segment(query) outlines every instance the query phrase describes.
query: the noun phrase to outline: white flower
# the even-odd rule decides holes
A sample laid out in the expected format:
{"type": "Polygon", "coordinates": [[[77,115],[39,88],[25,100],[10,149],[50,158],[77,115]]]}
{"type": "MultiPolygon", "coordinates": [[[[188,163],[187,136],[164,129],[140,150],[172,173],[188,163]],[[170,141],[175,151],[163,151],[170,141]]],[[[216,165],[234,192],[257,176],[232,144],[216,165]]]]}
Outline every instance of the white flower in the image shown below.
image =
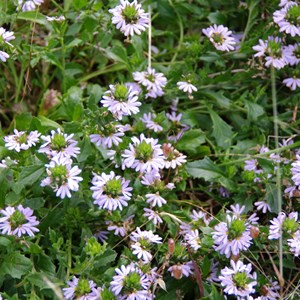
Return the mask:
{"type": "Polygon", "coordinates": [[[16,129],[14,129],[14,134],[12,135],[6,136],[4,137],[5,145],[9,150],[14,150],[18,152],[22,150],[26,150],[33,146],[35,146],[37,142],[39,142],[40,133],[37,131],[33,131],[28,134],[27,133],[23,131],[19,131],[16,129]]]}
{"type": "Polygon", "coordinates": [[[10,165],[14,165],[18,164],[18,161],[16,160],[12,160],[8,155],[6,158],[2,160],[0,164],[0,168],[5,168],[5,169],[9,168],[10,165]]]}
{"type": "Polygon", "coordinates": [[[94,204],[96,204],[102,209],[106,209],[111,211],[118,209],[122,210],[123,206],[128,206],[127,202],[131,199],[131,193],[132,189],[129,185],[130,180],[126,180],[120,176],[116,176],[112,170],[109,174],[102,173],[101,176],[94,174],[92,182],[93,186],[90,188],[93,192],[92,198],[95,199],[94,204]]]}
{"type": "Polygon", "coordinates": [[[163,95],[164,93],[163,89],[166,85],[167,84],[167,80],[163,73],[156,73],[155,69],[151,69],[149,66],[146,72],[134,72],[133,75],[134,80],[145,87],[146,87],[147,91],[146,98],[150,97],[152,98],[156,98],[163,95]]]}
{"type": "Polygon", "coordinates": [[[300,61],[300,55],[299,57],[300,49],[300,44],[296,43],[296,44],[285,46],[283,48],[284,55],[288,63],[292,66],[297,65],[300,61]]]}
{"type": "Polygon", "coordinates": [[[14,32],[10,31],[7,31],[5,28],[1,27],[0,28],[0,46],[2,43],[9,44],[7,45],[12,46],[9,42],[14,39],[15,39],[14,32]]]}
{"type": "Polygon", "coordinates": [[[235,39],[231,36],[232,32],[227,29],[229,28],[222,26],[224,25],[218,25],[214,24],[214,25],[202,30],[202,31],[209,39],[217,50],[224,51],[229,51],[234,50],[234,45],[235,47],[236,43],[235,39]]]}
{"type": "Polygon", "coordinates": [[[290,250],[296,257],[300,256],[300,232],[299,230],[294,234],[293,238],[288,239],[287,242],[290,248],[290,250]]]}
{"type": "Polygon", "coordinates": [[[122,155],[122,169],[129,168],[135,169],[138,172],[149,172],[153,169],[157,171],[165,166],[164,165],[163,153],[160,145],[158,144],[158,140],[151,138],[147,138],[141,133],[140,138],[134,137],[131,139],[134,144],[129,144],[129,149],[126,149],[122,155]]]}
{"type": "Polygon", "coordinates": [[[61,22],[65,21],[65,17],[63,16],[56,16],[52,17],[50,16],[46,16],[46,19],[50,22],[61,22]]]}
{"type": "Polygon", "coordinates": [[[294,75],[294,77],[285,79],[284,78],[283,83],[293,91],[294,90],[296,90],[296,88],[300,87],[300,79],[295,77],[294,75]]]}
{"type": "Polygon", "coordinates": [[[192,94],[194,90],[196,93],[197,89],[194,85],[189,82],[185,82],[181,81],[176,83],[178,84],[177,85],[179,89],[183,91],[189,93],[187,94],[192,94]]]}
{"type": "Polygon", "coordinates": [[[185,235],[185,239],[191,248],[195,251],[197,251],[200,247],[201,249],[201,241],[200,239],[198,230],[191,230],[190,232],[185,235]]]}
{"type": "Polygon", "coordinates": [[[6,61],[9,57],[9,56],[6,52],[2,51],[0,51],[0,59],[2,62],[6,62],[6,61]]]}
{"type": "Polygon", "coordinates": [[[165,166],[163,166],[167,169],[171,169],[169,168],[175,169],[180,166],[187,162],[186,157],[186,156],[181,153],[168,143],[169,144],[163,144],[163,146],[162,146],[165,158],[165,166]]]}
{"type": "Polygon", "coordinates": [[[72,167],[72,160],[65,158],[60,158],[57,156],[50,161],[50,163],[45,165],[47,169],[46,169],[48,177],[42,180],[41,185],[42,187],[49,186],[56,192],[56,196],[62,199],[66,197],[71,198],[71,191],[78,191],[79,187],[79,182],[84,179],[78,175],[82,172],[77,166],[72,167]]]}
{"type": "Polygon", "coordinates": [[[125,0],[121,0],[121,4],[112,9],[109,9],[109,13],[113,14],[112,23],[116,25],[116,28],[120,30],[126,36],[137,34],[140,35],[149,25],[149,17],[147,12],[146,14],[142,8],[140,3],[139,5],[136,0],[132,2],[125,0]]]}

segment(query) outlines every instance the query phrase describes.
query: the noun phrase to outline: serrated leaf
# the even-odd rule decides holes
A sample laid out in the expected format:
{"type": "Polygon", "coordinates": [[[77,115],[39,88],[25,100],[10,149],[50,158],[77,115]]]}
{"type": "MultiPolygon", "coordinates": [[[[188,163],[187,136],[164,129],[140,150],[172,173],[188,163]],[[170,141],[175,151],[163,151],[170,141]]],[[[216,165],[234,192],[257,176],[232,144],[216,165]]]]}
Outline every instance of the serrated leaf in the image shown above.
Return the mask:
{"type": "Polygon", "coordinates": [[[110,249],[107,249],[104,253],[95,257],[94,266],[96,268],[107,266],[110,262],[114,261],[117,255],[117,254],[114,250],[110,249]]]}
{"type": "Polygon", "coordinates": [[[223,148],[226,149],[231,146],[233,135],[232,129],[231,128],[218,114],[211,110],[209,110],[210,115],[213,123],[213,130],[212,135],[215,139],[218,146],[223,148]]]}
{"type": "Polygon", "coordinates": [[[245,100],[244,100],[246,108],[247,108],[248,116],[248,118],[252,121],[258,120],[256,119],[259,117],[266,113],[265,112],[264,108],[258,104],[245,100]]]}

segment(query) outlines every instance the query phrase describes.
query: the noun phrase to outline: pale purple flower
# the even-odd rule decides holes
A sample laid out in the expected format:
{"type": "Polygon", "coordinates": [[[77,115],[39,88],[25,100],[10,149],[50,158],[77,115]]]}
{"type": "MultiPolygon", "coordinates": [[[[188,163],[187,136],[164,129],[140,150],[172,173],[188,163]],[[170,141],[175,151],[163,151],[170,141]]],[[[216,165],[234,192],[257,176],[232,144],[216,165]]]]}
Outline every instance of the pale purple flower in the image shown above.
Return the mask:
{"type": "Polygon", "coordinates": [[[67,282],[68,286],[69,287],[63,288],[63,291],[65,299],[70,299],[70,300],[74,299],[79,300],[98,300],[100,299],[100,295],[101,289],[97,287],[93,280],[89,280],[81,278],[78,279],[76,276],[73,276],[72,280],[71,280],[67,282]],[[82,286],[84,286],[84,290],[82,291],[80,290],[80,286],[82,289],[82,286]],[[89,290],[88,292],[85,290],[89,290]]]}
{"type": "Polygon", "coordinates": [[[162,243],[162,238],[159,236],[155,234],[150,230],[151,231],[143,231],[138,227],[137,227],[135,232],[132,232],[130,237],[132,241],[137,242],[141,241],[142,240],[146,240],[151,243],[155,243],[159,244],[162,243]]]}
{"type": "Polygon", "coordinates": [[[24,12],[25,11],[32,11],[36,9],[39,5],[43,4],[44,0],[18,0],[18,9],[20,9],[24,12]]]}
{"type": "Polygon", "coordinates": [[[61,22],[65,21],[65,17],[61,15],[62,16],[51,16],[53,17],[49,16],[46,16],[46,19],[50,22],[61,22]]]}
{"type": "Polygon", "coordinates": [[[126,149],[122,155],[122,169],[129,168],[135,169],[135,171],[140,172],[149,172],[153,170],[159,171],[157,170],[164,168],[164,161],[163,152],[160,145],[157,139],[150,138],[146,138],[142,133],[139,138],[135,137],[131,138],[133,143],[129,145],[129,149],[126,149]]]}
{"type": "Polygon", "coordinates": [[[32,131],[27,134],[27,133],[23,131],[19,131],[16,129],[14,129],[14,133],[13,135],[9,135],[4,137],[5,145],[9,150],[14,150],[18,152],[22,150],[27,150],[31,147],[36,145],[37,142],[39,142],[40,133],[37,131],[32,131]]]}
{"type": "Polygon", "coordinates": [[[293,236],[296,231],[300,229],[300,225],[298,221],[298,214],[297,212],[293,212],[287,215],[283,212],[280,212],[278,216],[269,222],[271,222],[271,224],[269,228],[269,234],[268,239],[278,239],[284,234],[291,236],[293,236]]]}
{"type": "Polygon", "coordinates": [[[0,212],[4,217],[0,217],[0,229],[2,234],[13,235],[18,236],[19,238],[23,235],[28,235],[32,237],[36,235],[34,234],[40,230],[36,226],[40,223],[35,219],[37,218],[31,214],[33,214],[33,210],[29,208],[25,208],[21,205],[19,205],[15,208],[9,206],[2,210],[0,212]]]}
{"type": "Polygon", "coordinates": [[[181,166],[187,162],[186,157],[187,159],[186,155],[184,155],[177,150],[169,143],[167,144],[163,144],[163,150],[165,158],[165,168],[168,169],[173,168],[171,169],[176,169],[176,168],[181,166]]]}
{"type": "Polygon", "coordinates": [[[204,223],[207,227],[209,224],[213,219],[213,217],[209,216],[206,212],[200,211],[192,210],[192,214],[190,216],[193,221],[193,223],[198,223],[200,221],[204,223]]]}
{"type": "Polygon", "coordinates": [[[109,9],[109,13],[113,14],[112,23],[116,25],[116,28],[120,30],[126,36],[132,36],[135,34],[140,35],[149,25],[149,15],[142,9],[140,4],[135,0],[132,2],[125,0],[121,0],[121,4],[112,9],[109,9]]]}
{"type": "Polygon", "coordinates": [[[267,38],[269,39],[264,41],[260,39],[259,41],[259,45],[255,45],[252,49],[258,52],[253,56],[258,57],[265,57],[265,66],[269,67],[272,66],[277,69],[281,69],[282,68],[288,63],[282,43],[281,39],[277,37],[270,36],[267,38]]]}
{"type": "Polygon", "coordinates": [[[147,203],[151,204],[151,207],[156,207],[154,206],[163,207],[161,206],[167,203],[167,202],[164,198],[160,196],[159,192],[154,193],[156,194],[150,193],[146,194],[145,196],[147,199],[147,203]]]}
{"type": "Polygon", "coordinates": [[[289,65],[293,66],[298,64],[300,61],[300,54],[299,56],[300,50],[300,44],[298,43],[295,44],[286,46],[283,47],[284,55],[289,65]]]}
{"type": "Polygon", "coordinates": [[[0,50],[0,59],[2,62],[6,62],[9,57],[10,57],[8,53],[5,52],[0,50]]]}
{"type": "Polygon", "coordinates": [[[167,80],[163,73],[156,73],[155,69],[148,67],[147,71],[141,72],[134,72],[133,75],[134,80],[145,87],[146,87],[147,91],[146,98],[150,97],[152,98],[156,98],[162,96],[164,93],[163,89],[166,85],[167,84],[167,80]]]}
{"type": "Polygon", "coordinates": [[[81,148],[77,147],[78,142],[73,139],[74,134],[72,134],[68,135],[62,132],[60,128],[59,127],[56,131],[54,130],[51,131],[51,134],[46,136],[42,135],[41,138],[44,142],[38,151],[39,153],[43,153],[52,158],[57,156],[59,159],[62,158],[67,158],[76,157],[80,153],[80,149],[81,148]]]}
{"type": "Polygon", "coordinates": [[[236,42],[234,38],[232,36],[232,31],[228,30],[228,28],[222,25],[218,25],[214,24],[214,25],[202,30],[202,32],[206,35],[217,50],[224,51],[230,51],[235,49],[236,42]]]}
{"type": "Polygon", "coordinates": [[[295,233],[294,233],[293,237],[289,239],[287,239],[288,246],[290,247],[290,251],[297,257],[300,256],[300,232],[299,230],[295,233]]]}
{"type": "Polygon", "coordinates": [[[155,121],[156,115],[154,113],[148,112],[150,113],[144,113],[142,118],[139,119],[143,122],[146,127],[147,128],[153,130],[155,132],[159,132],[163,131],[163,127],[160,125],[155,121]]]}
{"type": "Polygon", "coordinates": [[[107,235],[110,233],[107,231],[106,231],[99,230],[94,236],[98,238],[102,244],[103,243],[108,239],[107,235]]]}
{"type": "Polygon", "coordinates": [[[45,165],[47,169],[46,169],[48,177],[42,180],[41,185],[42,187],[49,186],[56,192],[56,196],[62,199],[66,197],[71,198],[71,191],[78,191],[79,187],[79,182],[84,179],[78,175],[82,172],[77,166],[72,167],[72,161],[67,158],[59,158],[59,156],[55,156],[50,162],[50,163],[45,165]]]}
{"type": "Polygon", "coordinates": [[[124,206],[128,206],[128,202],[131,198],[132,194],[131,193],[132,189],[129,185],[130,180],[126,180],[120,176],[116,175],[112,170],[109,174],[102,173],[101,175],[94,174],[92,181],[93,186],[90,188],[93,192],[92,196],[95,200],[93,203],[98,205],[100,209],[106,209],[111,211],[118,209],[122,210],[124,206]]]}
{"type": "Polygon", "coordinates": [[[283,83],[293,91],[297,89],[299,86],[300,88],[300,79],[294,76],[293,77],[284,79],[283,82],[283,83]]]}
{"type": "Polygon", "coordinates": [[[12,160],[8,155],[5,159],[1,160],[0,167],[1,168],[5,168],[5,169],[9,168],[9,166],[18,164],[18,161],[16,160],[12,160]]]}
{"type": "Polygon", "coordinates": [[[147,218],[148,220],[153,222],[154,225],[157,225],[159,223],[163,223],[163,221],[159,215],[159,213],[151,209],[145,208],[144,207],[144,212],[143,216],[147,218]]]}
{"type": "Polygon", "coordinates": [[[213,248],[221,254],[224,254],[228,259],[232,255],[238,255],[241,251],[245,251],[251,246],[252,242],[252,238],[250,234],[250,223],[235,215],[227,214],[226,217],[226,222],[221,222],[214,227],[215,232],[212,232],[212,236],[214,240],[214,244],[213,248]]]}
{"type": "Polygon", "coordinates": [[[293,37],[297,36],[296,35],[300,36],[300,26],[298,26],[299,22],[300,12],[300,10],[297,3],[296,4],[295,2],[288,5],[287,5],[281,9],[274,12],[273,15],[273,19],[276,24],[278,24],[279,28],[280,28],[280,32],[284,32],[291,35],[293,37]]]}
{"type": "Polygon", "coordinates": [[[271,212],[271,208],[269,204],[264,201],[258,201],[253,204],[257,207],[258,212],[259,211],[263,211],[261,212],[264,213],[264,214],[268,212],[267,211],[271,212]]]}
{"type": "Polygon", "coordinates": [[[147,275],[146,275],[137,267],[132,263],[126,266],[122,265],[120,268],[116,268],[115,271],[118,275],[115,275],[110,283],[110,287],[115,296],[117,296],[117,299],[123,300],[127,299],[134,300],[150,300],[151,298],[148,292],[150,288],[151,283],[147,275]],[[129,280],[130,286],[128,283],[128,277],[133,280],[129,280]]]}
{"type": "Polygon", "coordinates": [[[256,277],[256,273],[252,274],[251,275],[252,267],[250,263],[246,265],[241,261],[234,262],[232,259],[230,262],[231,268],[226,267],[221,270],[221,274],[219,277],[220,281],[225,293],[229,295],[233,295],[237,297],[246,297],[255,292],[254,286],[258,285],[257,284],[256,277]],[[244,276],[235,276],[238,274],[242,274],[243,272],[244,276]]]}
{"type": "Polygon", "coordinates": [[[121,84],[115,85],[109,85],[109,90],[105,92],[105,94],[100,102],[101,102],[103,106],[107,108],[113,115],[116,119],[121,120],[124,116],[128,116],[136,114],[139,112],[139,106],[141,106],[141,102],[138,101],[138,92],[130,87],[129,88],[121,84]]]}
{"type": "Polygon", "coordinates": [[[199,232],[196,228],[196,230],[192,230],[188,233],[184,237],[188,245],[195,251],[197,251],[200,247],[201,249],[201,241],[199,236],[199,232]]]}

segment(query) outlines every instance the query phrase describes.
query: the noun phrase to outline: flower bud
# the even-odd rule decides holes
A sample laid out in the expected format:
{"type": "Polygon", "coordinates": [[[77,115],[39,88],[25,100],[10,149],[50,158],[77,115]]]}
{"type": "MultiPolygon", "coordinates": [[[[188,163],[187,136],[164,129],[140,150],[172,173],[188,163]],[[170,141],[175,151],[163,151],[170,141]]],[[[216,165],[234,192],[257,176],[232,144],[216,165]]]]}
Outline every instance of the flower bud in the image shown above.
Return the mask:
{"type": "Polygon", "coordinates": [[[174,265],[172,268],[172,273],[173,271],[174,278],[178,279],[178,280],[182,278],[182,267],[179,265],[174,265]]]}
{"type": "Polygon", "coordinates": [[[255,239],[259,236],[260,232],[259,228],[255,226],[251,226],[250,230],[250,234],[253,239],[255,239]]]}
{"type": "Polygon", "coordinates": [[[171,237],[168,241],[168,252],[171,256],[174,252],[175,250],[175,242],[171,237]]]}

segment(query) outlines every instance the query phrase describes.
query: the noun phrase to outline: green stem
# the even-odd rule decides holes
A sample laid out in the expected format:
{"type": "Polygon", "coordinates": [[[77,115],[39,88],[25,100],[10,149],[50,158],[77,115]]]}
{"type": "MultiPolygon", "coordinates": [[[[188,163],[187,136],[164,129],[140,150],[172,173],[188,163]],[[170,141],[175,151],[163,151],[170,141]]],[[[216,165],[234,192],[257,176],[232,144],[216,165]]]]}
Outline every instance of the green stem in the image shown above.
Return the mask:
{"type": "MultiPolygon", "coordinates": [[[[271,70],[271,76],[272,96],[273,116],[274,130],[275,144],[275,148],[278,149],[279,147],[279,139],[278,118],[277,103],[276,82],[276,76],[274,67],[272,67],[271,70]]],[[[281,178],[281,173],[280,164],[281,163],[277,162],[276,176],[277,194],[277,198],[278,212],[281,212],[282,208],[282,199],[281,178]]],[[[279,240],[279,271],[282,278],[283,278],[283,249],[282,236],[282,232],[281,232],[279,240]]]]}

